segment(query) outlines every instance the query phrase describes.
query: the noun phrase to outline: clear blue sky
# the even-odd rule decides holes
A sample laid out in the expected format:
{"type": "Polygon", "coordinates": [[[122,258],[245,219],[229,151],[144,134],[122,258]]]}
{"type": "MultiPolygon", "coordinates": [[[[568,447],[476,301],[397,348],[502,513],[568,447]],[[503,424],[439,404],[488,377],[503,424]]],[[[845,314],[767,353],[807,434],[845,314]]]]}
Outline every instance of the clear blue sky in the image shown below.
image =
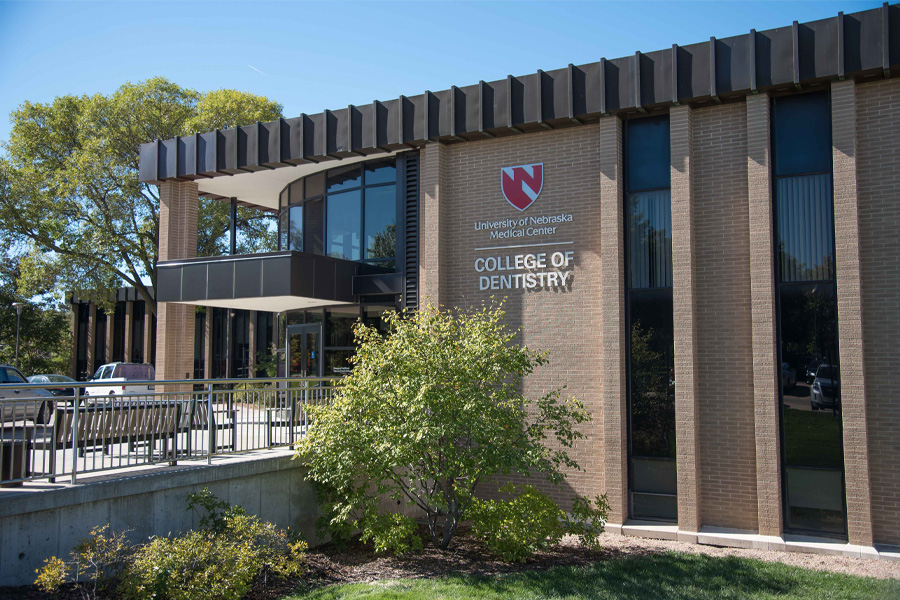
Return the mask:
{"type": "Polygon", "coordinates": [[[828,17],[878,7],[882,2],[862,1],[822,2],[431,2],[88,2],[0,2],[0,142],[9,138],[8,114],[24,101],[47,102],[62,94],[112,93],[121,83],[162,75],[184,86],[202,90],[232,88],[263,95],[282,103],[287,117],[408,95],[528,73],[611,58],[708,40],[709,36],[724,37],[828,17]]]}

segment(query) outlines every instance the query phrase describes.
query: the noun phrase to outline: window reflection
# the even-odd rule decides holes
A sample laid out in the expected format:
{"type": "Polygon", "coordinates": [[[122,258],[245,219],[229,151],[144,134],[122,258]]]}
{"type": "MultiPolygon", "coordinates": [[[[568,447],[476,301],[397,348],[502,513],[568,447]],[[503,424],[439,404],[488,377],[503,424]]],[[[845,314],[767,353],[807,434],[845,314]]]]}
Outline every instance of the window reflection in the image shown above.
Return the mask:
{"type": "Polygon", "coordinates": [[[327,244],[327,255],[332,257],[355,261],[360,259],[361,204],[360,191],[355,191],[328,195],[326,232],[327,244]]]}
{"type": "Polygon", "coordinates": [[[366,259],[390,258],[394,257],[396,250],[396,187],[391,185],[366,189],[365,196],[366,259]]]}
{"type": "Polygon", "coordinates": [[[289,245],[290,250],[303,251],[303,205],[290,208],[289,245]]]}

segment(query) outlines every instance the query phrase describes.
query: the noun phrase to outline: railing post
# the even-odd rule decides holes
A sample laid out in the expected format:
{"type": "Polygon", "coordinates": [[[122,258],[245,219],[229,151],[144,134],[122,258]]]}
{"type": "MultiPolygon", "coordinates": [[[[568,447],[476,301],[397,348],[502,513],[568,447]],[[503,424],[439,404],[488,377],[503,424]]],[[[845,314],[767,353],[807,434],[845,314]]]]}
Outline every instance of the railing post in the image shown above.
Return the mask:
{"type": "Polygon", "coordinates": [[[211,464],[212,455],[215,453],[216,447],[215,431],[213,424],[213,384],[208,382],[207,387],[207,431],[209,443],[208,444],[208,464],[211,464]]]}
{"type": "MultiPolygon", "coordinates": [[[[73,411],[73,422],[72,445],[72,462],[71,485],[76,485],[77,469],[78,454],[77,450],[78,438],[78,428],[79,424],[78,415],[80,400],[80,389],[76,384],[74,388],[73,411]]],[[[54,439],[54,443],[51,447],[51,451],[56,452],[54,439]]]]}

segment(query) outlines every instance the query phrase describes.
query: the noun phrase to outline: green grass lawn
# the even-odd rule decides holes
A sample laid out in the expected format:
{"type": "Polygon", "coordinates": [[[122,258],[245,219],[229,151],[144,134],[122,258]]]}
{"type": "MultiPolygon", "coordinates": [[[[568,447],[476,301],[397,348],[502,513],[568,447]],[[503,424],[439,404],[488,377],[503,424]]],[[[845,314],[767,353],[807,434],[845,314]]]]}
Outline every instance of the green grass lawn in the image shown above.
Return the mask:
{"type": "Polygon", "coordinates": [[[325,600],[342,599],[391,600],[496,599],[500,600],[547,599],[685,599],[836,599],[895,600],[900,597],[900,581],[880,580],[807,570],[776,563],[730,557],[723,558],[677,553],[665,553],[599,562],[587,567],[558,567],[544,572],[525,572],[493,577],[455,576],[438,579],[400,580],[326,587],[311,592],[288,596],[284,600],[325,600]]]}

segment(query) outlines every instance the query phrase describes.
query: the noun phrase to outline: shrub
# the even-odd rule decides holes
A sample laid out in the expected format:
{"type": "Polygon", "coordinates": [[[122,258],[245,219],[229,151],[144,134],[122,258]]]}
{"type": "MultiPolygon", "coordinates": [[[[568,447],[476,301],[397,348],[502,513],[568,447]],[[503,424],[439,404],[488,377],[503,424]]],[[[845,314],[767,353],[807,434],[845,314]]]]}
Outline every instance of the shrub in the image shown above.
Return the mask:
{"type": "Polygon", "coordinates": [[[575,427],[590,418],[580,401],[561,399],[561,390],[554,390],[537,399],[528,399],[520,392],[522,379],[548,360],[545,355],[515,343],[516,333],[503,324],[504,313],[497,305],[467,312],[449,312],[428,307],[418,312],[387,314],[388,336],[360,323],[354,330],[358,347],[352,373],[339,382],[332,404],[314,409],[315,424],[298,446],[298,456],[308,461],[310,478],[318,483],[328,530],[335,537],[360,527],[368,540],[385,539],[385,532],[367,531],[367,527],[404,527],[404,521],[381,519],[378,498],[385,496],[417,506],[425,514],[432,544],[445,549],[472,505],[477,485],[493,476],[514,473],[542,473],[555,483],[563,480],[562,467],[579,467],[567,452],[582,435],[575,427]]]}
{"type": "Polygon", "coordinates": [[[600,548],[599,536],[603,533],[608,516],[609,506],[606,494],[600,496],[596,496],[592,503],[590,499],[583,497],[576,497],[571,513],[566,517],[565,524],[567,533],[578,537],[581,545],[595,550],[600,548]]]}
{"type": "Polygon", "coordinates": [[[423,543],[421,537],[416,533],[417,525],[413,519],[405,515],[394,513],[383,513],[370,518],[369,522],[365,523],[361,537],[362,542],[372,541],[376,552],[391,552],[398,556],[410,551],[423,549],[423,543]]]}
{"type": "Polygon", "coordinates": [[[117,577],[131,558],[134,550],[127,540],[126,532],[109,533],[109,524],[93,528],[88,537],[80,541],[72,550],[68,562],[54,556],[45,560],[43,568],[36,571],[38,576],[34,584],[42,590],[51,593],[56,591],[72,575],[75,582],[86,580],[87,586],[82,588],[82,594],[89,598],[95,598],[98,591],[105,590],[109,582],[117,577]]]}
{"type": "MultiPolygon", "coordinates": [[[[523,562],[537,551],[558,543],[566,532],[564,522],[566,515],[550,497],[530,485],[519,487],[519,494],[511,500],[476,500],[471,511],[472,533],[475,537],[483,541],[490,552],[509,562],[523,562]]],[[[510,483],[499,490],[505,493],[515,493],[517,488],[510,483]]]]}

